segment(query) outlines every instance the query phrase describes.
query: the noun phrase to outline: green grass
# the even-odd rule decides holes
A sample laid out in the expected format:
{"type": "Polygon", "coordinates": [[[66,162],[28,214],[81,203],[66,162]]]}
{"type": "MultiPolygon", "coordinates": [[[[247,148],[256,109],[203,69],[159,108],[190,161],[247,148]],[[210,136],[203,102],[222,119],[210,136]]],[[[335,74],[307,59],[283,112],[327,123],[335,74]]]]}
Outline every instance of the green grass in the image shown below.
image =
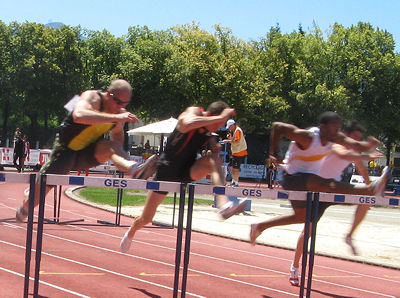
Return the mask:
{"type": "MultiPolygon", "coordinates": [[[[79,190],[79,195],[84,198],[90,201],[101,204],[106,204],[112,206],[116,206],[117,190],[118,189],[110,188],[87,187],[79,190]]],[[[146,198],[146,193],[141,190],[123,189],[123,193],[122,206],[137,206],[144,205],[146,198]]],[[[204,199],[194,198],[194,204],[197,205],[211,206],[213,203],[213,201],[204,199]]],[[[174,196],[168,196],[164,199],[163,204],[173,204],[174,200],[174,196]]],[[[179,194],[177,194],[177,205],[179,201],[179,194]]],[[[168,194],[171,195],[171,193],[168,194]]]]}

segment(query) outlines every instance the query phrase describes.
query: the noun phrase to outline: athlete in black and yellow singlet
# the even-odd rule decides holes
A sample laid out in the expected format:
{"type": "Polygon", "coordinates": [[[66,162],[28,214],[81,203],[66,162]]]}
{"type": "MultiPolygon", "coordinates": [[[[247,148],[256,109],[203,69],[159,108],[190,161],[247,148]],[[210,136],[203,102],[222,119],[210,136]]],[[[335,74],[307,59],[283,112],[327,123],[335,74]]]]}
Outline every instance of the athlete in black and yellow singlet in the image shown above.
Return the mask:
{"type": "MultiPolygon", "coordinates": [[[[132,88],[128,81],[121,79],[114,79],[105,91],[87,90],[82,92],[80,96],[75,97],[66,105],[68,110],[73,108],[70,114],[64,119],[59,128],[55,139],[53,149],[49,159],[38,172],[44,174],[68,174],[72,170],[84,170],[111,160],[119,171],[132,175],[137,163],[131,159],[123,147],[125,135],[124,128],[125,123],[139,122],[139,118],[125,108],[131,102],[132,88]],[[110,135],[109,140],[103,137],[108,131],[110,135]]],[[[22,222],[27,216],[30,202],[28,198],[29,190],[27,188],[22,206],[17,209],[16,220],[22,222]]],[[[34,207],[39,204],[40,185],[37,180],[35,190],[34,207]]],[[[45,195],[54,187],[47,185],[45,189],[45,195]]]]}
{"type": "MultiPolygon", "coordinates": [[[[103,138],[105,133],[109,132],[115,125],[111,123],[102,123],[89,125],[85,124],[75,123],[73,119],[72,113],[71,111],[62,122],[58,130],[54,144],[52,153],[49,159],[41,169],[39,173],[66,174],[73,170],[80,170],[90,168],[100,164],[94,157],[94,152],[96,143],[103,138]]],[[[101,99],[100,107],[100,111],[104,110],[103,97],[100,91],[97,91],[101,99]]]]}

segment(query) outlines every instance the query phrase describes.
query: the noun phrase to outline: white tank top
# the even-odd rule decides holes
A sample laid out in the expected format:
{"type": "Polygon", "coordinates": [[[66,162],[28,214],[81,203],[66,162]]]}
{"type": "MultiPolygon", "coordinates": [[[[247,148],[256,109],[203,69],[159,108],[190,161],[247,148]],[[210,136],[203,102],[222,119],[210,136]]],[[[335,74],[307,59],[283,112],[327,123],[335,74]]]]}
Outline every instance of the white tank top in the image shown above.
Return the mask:
{"type": "Polygon", "coordinates": [[[324,147],[321,143],[320,136],[320,131],[318,127],[313,127],[307,130],[313,132],[313,139],[309,147],[305,150],[300,149],[294,141],[291,142],[285,156],[284,163],[287,165],[286,168],[287,173],[291,174],[300,173],[307,173],[318,174],[321,167],[323,163],[325,157],[327,157],[331,151],[333,143],[329,141],[324,147]]]}
{"type": "Polygon", "coordinates": [[[231,150],[233,154],[236,153],[238,153],[242,151],[247,149],[247,144],[245,139],[243,133],[242,129],[237,126],[235,132],[233,133],[233,137],[239,131],[241,135],[241,136],[238,143],[231,143],[231,150]]]}
{"type": "Polygon", "coordinates": [[[343,159],[339,157],[335,154],[331,153],[325,158],[318,174],[320,176],[327,179],[335,179],[336,181],[340,181],[343,170],[347,168],[351,162],[348,160],[343,159]]]}

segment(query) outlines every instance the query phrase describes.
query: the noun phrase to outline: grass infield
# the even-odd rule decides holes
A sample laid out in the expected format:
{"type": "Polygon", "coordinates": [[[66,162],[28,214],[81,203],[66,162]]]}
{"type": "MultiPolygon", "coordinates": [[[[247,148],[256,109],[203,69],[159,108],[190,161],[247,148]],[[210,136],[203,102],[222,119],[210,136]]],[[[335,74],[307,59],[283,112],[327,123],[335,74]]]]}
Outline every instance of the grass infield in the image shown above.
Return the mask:
{"type": "MultiPolygon", "coordinates": [[[[112,206],[116,206],[117,189],[113,188],[87,187],[79,190],[79,195],[90,201],[101,204],[104,204],[112,206]]],[[[137,206],[144,205],[146,198],[147,193],[142,190],[127,189],[123,189],[123,193],[122,206],[137,206]]],[[[213,201],[205,199],[195,198],[193,203],[196,205],[200,205],[209,206],[213,205],[213,201]]],[[[170,192],[164,200],[162,204],[173,204],[174,198],[170,192]]],[[[179,194],[177,194],[177,205],[179,201],[179,194]]]]}

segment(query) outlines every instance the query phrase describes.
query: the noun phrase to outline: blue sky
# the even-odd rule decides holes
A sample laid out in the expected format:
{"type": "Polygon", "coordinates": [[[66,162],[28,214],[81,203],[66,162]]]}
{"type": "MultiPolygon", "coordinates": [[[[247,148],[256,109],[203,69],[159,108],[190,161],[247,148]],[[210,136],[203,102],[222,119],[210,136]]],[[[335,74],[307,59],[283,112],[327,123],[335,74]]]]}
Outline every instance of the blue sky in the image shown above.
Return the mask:
{"type": "Polygon", "coordinates": [[[324,32],[329,30],[329,26],[337,22],[347,27],[360,21],[371,23],[375,27],[385,29],[393,34],[396,44],[396,52],[400,52],[400,1],[396,0],[302,0],[202,0],[129,0],[109,1],[99,0],[95,1],[75,0],[62,1],[56,0],[0,0],[0,20],[8,24],[13,21],[22,22],[26,21],[39,23],[58,22],[73,26],[80,25],[85,28],[97,30],[106,29],[116,36],[125,35],[129,26],[140,26],[147,25],[150,29],[157,30],[167,29],[173,26],[194,22],[198,22],[201,28],[213,33],[213,25],[218,24],[222,26],[231,28],[233,35],[246,41],[257,40],[268,32],[270,27],[279,23],[282,31],[286,33],[296,30],[301,22],[304,30],[308,32],[314,21],[324,32]]]}

